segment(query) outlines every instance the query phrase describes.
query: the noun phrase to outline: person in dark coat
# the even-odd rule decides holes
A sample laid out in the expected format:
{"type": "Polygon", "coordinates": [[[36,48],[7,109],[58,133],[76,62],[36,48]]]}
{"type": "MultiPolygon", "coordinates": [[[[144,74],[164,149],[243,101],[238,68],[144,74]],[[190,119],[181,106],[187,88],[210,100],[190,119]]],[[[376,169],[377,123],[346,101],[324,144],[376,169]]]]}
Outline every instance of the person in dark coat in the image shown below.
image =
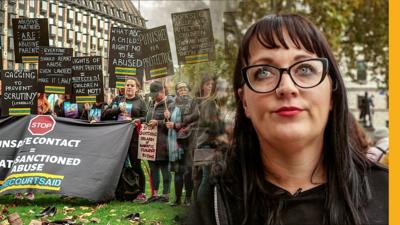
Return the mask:
{"type": "MultiPolygon", "coordinates": [[[[103,116],[102,116],[104,120],[111,120],[124,121],[129,120],[137,126],[145,121],[145,117],[147,109],[144,101],[142,97],[138,94],[141,87],[139,81],[135,78],[130,78],[125,81],[124,92],[123,96],[119,95],[114,98],[112,102],[104,111],[103,116]]],[[[138,157],[138,129],[135,129],[133,136],[130,143],[128,155],[129,155],[129,161],[131,165],[133,171],[139,175],[139,180],[140,192],[137,196],[135,200],[140,201],[146,201],[145,190],[145,177],[144,172],[141,165],[141,161],[138,157]]]]}
{"type": "Polygon", "coordinates": [[[148,202],[158,201],[165,202],[169,202],[170,181],[169,162],[169,158],[167,145],[167,141],[168,129],[166,126],[166,120],[170,117],[170,113],[169,109],[171,104],[173,103],[171,99],[167,98],[165,92],[164,87],[160,81],[154,81],[150,86],[150,92],[152,99],[146,117],[147,124],[151,127],[157,127],[157,136],[156,157],[155,161],[148,161],[150,169],[150,178],[152,186],[152,196],[148,200],[148,202]],[[162,174],[163,180],[163,191],[161,196],[158,196],[158,193],[160,181],[160,171],[162,174]]]}
{"type": "MultiPolygon", "coordinates": [[[[172,115],[176,109],[179,113],[180,117],[175,122],[174,120],[166,123],[167,128],[175,130],[176,134],[176,140],[167,140],[170,141],[176,141],[176,147],[183,152],[173,159],[175,160],[170,162],[170,166],[171,172],[175,172],[174,178],[175,194],[176,199],[170,206],[176,206],[181,204],[181,200],[183,185],[185,188],[185,195],[184,204],[188,207],[191,203],[191,199],[193,187],[192,175],[193,157],[193,147],[194,149],[196,122],[199,117],[199,111],[196,102],[189,94],[189,86],[184,82],[178,82],[175,87],[176,93],[176,98],[174,103],[171,108],[172,115]]],[[[175,147],[175,145],[169,143],[169,147],[175,147]]],[[[170,160],[174,157],[170,156],[170,160]]]]}

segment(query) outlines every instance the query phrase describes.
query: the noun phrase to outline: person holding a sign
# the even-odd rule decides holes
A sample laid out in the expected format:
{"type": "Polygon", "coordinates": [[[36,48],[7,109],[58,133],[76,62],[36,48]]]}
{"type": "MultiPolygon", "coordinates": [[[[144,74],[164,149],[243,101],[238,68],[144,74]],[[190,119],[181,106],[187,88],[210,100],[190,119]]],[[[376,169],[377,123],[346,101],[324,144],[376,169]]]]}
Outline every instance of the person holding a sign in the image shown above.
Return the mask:
{"type": "Polygon", "coordinates": [[[63,95],[65,94],[60,94],[54,106],[54,114],[59,117],[63,117],[76,119],[80,119],[83,109],[83,105],[81,104],[71,102],[71,97],[69,94],[63,95]]]}
{"type": "Polygon", "coordinates": [[[176,200],[170,206],[176,206],[181,204],[181,199],[183,186],[185,186],[185,197],[184,204],[188,207],[191,203],[191,198],[193,186],[192,176],[193,154],[192,154],[194,142],[195,124],[199,117],[197,105],[193,98],[189,94],[189,86],[184,82],[178,82],[175,87],[176,93],[176,98],[171,110],[171,114],[170,121],[165,123],[169,130],[168,135],[168,141],[170,164],[171,171],[175,173],[174,177],[175,193],[176,200]]]}
{"type": "MultiPolygon", "coordinates": [[[[103,119],[108,120],[116,119],[120,121],[128,120],[133,122],[136,126],[140,126],[141,122],[144,122],[147,109],[144,101],[142,97],[138,94],[141,88],[140,83],[136,78],[130,78],[125,81],[124,90],[125,88],[124,95],[115,97],[112,102],[103,113],[103,119]]],[[[136,200],[141,201],[146,201],[145,190],[145,176],[141,166],[141,161],[138,157],[138,129],[135,129],[134,136],[132,137],[129,149],[129,160],[133,171],[138,174],[139,178],[140,194],[136,196],[136,200]]]]}
{"type": "Polygon", "coordinates": [[[228,152],[225,170],[211,179],[206,197],[198,200],[194,214],[190,217],[189,224],[282,224],[324,224],[337,225],[388,224],[388,173],[387,169],[369,161],[358,145],[351,145],[348,120],[349,112],[345,86],[333,53],[327,41],[320,30],[306,18],[293,14],[267,15],[251,26],[243,37],[239,52],[233,81],[237,104],[233,146],[228,152]]]}
{"type": "Polygon", "coordinates": [[[168,196],[170,189],[170,173],[168,168],[169,166],[169,158],[167,145],[167,141],[168,129],[166,126],[166,122],[170,117],[170,113],[169,108],[172,103],[171,99],[168,99],[166,96],[164,87],[162,83],[158,81],[154,81],[150,86],[150,94],[152,98],[149,109],[146,116],[147,125],[152,129],[157,129],[156,146],[155,157],[151,160],[149,160],[150,172],[150,179],[152,187],[152,196],[148,199],[148,203],[149,202],[157,201],[166,202],[170,201],[168,196]],[[158,192],[160,181],[160,170],[163,178],[163,189],[162,196],[158,196],[158,192]]]}

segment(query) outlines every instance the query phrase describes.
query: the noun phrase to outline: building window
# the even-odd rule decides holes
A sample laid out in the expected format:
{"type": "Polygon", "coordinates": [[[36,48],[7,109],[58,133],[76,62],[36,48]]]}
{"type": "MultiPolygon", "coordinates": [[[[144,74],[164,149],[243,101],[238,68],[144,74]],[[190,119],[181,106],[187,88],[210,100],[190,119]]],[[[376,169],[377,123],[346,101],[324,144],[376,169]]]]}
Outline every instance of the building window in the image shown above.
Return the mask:
{"type": "Polygon", "coordinates": [[[88,18],[85,14],[83,17],[83,23],[86,24],[88,23],[88,18]]]}
{"type": "Polygon", "coordinates": [[[48,8],[48,2],[46,0],[42,0],[41,2],[40,0],[40,6],[41,4],[40,8],[42,12],[46,12],[48,8]]]}
{"type": "Polygon", "coordinates": [[[56,7],[56,5],[54,4],[50,4],[50,13],[51,15],[55,15],[57,10],[56,7]]]}
{"type": "Polygon", "coordinates": [[[29,2],[29,6],[33,8],[35,8],[35,0],[30,0],[29,2]]]}
{"type": "Polygon", "coordinates": [[[63,37],[63,29],[62,28],[58,28],[58,35],[59,37],[63,37]]]}
{"type": "Polygon", "coordinates": [[[68,30],[68,38],[69,40],[73,40],[74,35],[74,31],[70,30],[68,30]]]}
{"type": "Polygon", "coordinates": [[[12,37],[9,37],[8,40],[9,45],[8,43],[8,49],[10,50],[14,50],[14,42],[12,37]]]}
{"type": "Polygon", "coordinates": [[[63,27],[63,21],[62,20],[58,20],[58,27],[63,27]]]}
{"type": "Polygon", "coordinates": [[[66,29],[72,29],[72,24],[68,22],[66,27],[68,28],[66,29]]]}
{"type": "Polygon", "coordinates": [[[63,17],[64,15],[64,8],[61,6],[60,5],[58,9],[59,17],[63,17]]]}
{"type": "Polygon", "coordinates": [[[30,18],[35,18],[35,16],[33,12],[30,12],[29,14],[30,18]]]}
{"type": "Polygon", "coordinates": [[[74,17],[74,11],[70,9],[68,9],[68,15],[67,19],[70,21],[72,21],[74,17]]]}
{"type": "Polygon", "coordinates": [[[76,14],[76,22],[79,23],[82,21],[82,13],[78,12],[76,14]]]}
{"type": "Polygon", "coordinates": [[[50,28],[50,33],[53,37],[54,36],[57,34],[56,27],[57,26],[51,25],[50,28]]]}

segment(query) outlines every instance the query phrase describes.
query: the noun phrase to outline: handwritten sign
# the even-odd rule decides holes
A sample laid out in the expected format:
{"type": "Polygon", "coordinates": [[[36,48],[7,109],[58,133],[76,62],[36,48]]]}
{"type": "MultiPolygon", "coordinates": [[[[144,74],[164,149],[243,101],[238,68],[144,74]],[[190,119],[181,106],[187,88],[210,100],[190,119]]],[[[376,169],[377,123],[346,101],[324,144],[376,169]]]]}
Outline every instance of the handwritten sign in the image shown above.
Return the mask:
{"type": "Polygon", "coordinates": [[[215,48],[210,13],[209,9],[204,9],[202,10],[198,10],[172,14],[172,19],[175,39],[178,61],[179,65],[205,62],[214,60],[215,56],[215,48]]]}
{"type": "Polygon", "coordinates": [[[40,93],[71,94],[71,87],[72,65],[72,56],[73,48],[41,47],[39,49],[39,70],[38,89],[40,93]]]}
{"type": "Polygon", "coordinates": [[[110,34],[109,61],[109,69],[110,79],[109,86],[113,88],[123,88],[125,80],[129,78],[134,77],[141,81],[143,77],[143,67],[142,54],[140,40],[141,29],[133,28],[126,28],[112,27],[110,34]]]}
{"type": "Polygon", "coordinates": [[[159,27],[146,30],[141,33],[141,39],[143,59],[143,63],[145,70],[146,76],[146,80],[151,80],[175,74],[174,73],[173,64],[167,32],[166,26],[159,27]]]}
{"type": "Polygon", "coordinates": [[[103,82],[102,65],[102,58],[99,56],[94,56],[92,57],[74,57],[73,60],[72,91],[77,103],[86,103],[103,102],[104,100],[103,82]]]}
{"type": "Polygon", "coordinates": [[[37,110],[37,100],[36,96],[37,88],[37,70],[24,70],[20,71],[6,70],[1,72],[2,88],[3,92],[2,101],[2,112],[1,110],[3,116],[11,115],[16,116],[21,115],[36,114],[37,110]]]}
{"type": "Polygon", "coordinates": [[[157,125],[153,128],[143,123],[139,133],[139,139],[138,158],[140,159],[154,161],[156,160],[156,156],[157,138],[157,125]]]}
{"type": "Polygon", "coordinates": [[[26,18],[22,19],[12,19],[13,32],[14,40],[15,62],[18,63],[37,63],[39,55],[39,46],[49,46],[48,20],[44,18],[26,18]]]}

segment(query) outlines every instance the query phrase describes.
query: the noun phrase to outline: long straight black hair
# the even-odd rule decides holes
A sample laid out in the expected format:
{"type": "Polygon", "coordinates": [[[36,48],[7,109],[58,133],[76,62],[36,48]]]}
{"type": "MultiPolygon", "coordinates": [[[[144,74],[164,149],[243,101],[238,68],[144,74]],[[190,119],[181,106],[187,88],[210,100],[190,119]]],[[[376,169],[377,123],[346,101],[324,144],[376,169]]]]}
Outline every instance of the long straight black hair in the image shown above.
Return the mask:
{"type": "Polygon", "coordinates": [[[278,15],[268,15],[251,26],[244,36],[239,51],[234,75],[233,84],[237,104],[233,146],[227,155],[227,169],[224,177],[234,177],[241,184],[240,191],[243,204],[243,217],[242,224],[248,224],[255,212],[266,212],[264,218],[266,224],[281,224],[280,211],[283,206],[272,202],[273,195],[262,203],[257,193],[265,193],[263,186],[265,179],[264,167],[260,155],[260,147],[256,132],[251,122],[245,115],[241,100],[237,91],[245,85],[242,75],[241,69],[249,64],[250,53],[249,48],[250,42],[255,39],[268,49],[281,48],[289,48],[284,36],[286,30],[289,37],[296,47],[314,53],[319,57],[326,57],[329,62],[328,76],[332,79],[333,85],[332,98],[333,104],[324,133],[324,142],[322,159],[325,167],[327,176],[325,206],[323,223],[331,225],[359,225],[367,223],[364,207],[371,197],[368,182],[366,178],[366,173],[369,163],[365,156],[357,147],[350,144],[348,136],[349,131],[348,122],[348,105],[345,87],[336,61],[325,37],[314,24],[302,16],[294,14],[282,14],[278,15]]]}

